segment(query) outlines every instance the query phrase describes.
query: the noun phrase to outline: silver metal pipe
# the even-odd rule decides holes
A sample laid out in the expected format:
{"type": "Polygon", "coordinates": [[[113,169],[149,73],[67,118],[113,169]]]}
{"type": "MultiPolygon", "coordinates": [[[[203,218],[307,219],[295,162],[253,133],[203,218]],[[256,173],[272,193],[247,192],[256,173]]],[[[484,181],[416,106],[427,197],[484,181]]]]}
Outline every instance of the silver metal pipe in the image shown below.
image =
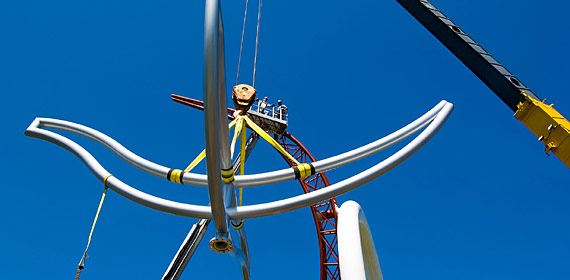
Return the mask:
{"type": "Polygon", "coordinates": [[[321,189],[312,192],[289,198],[277,201],[249,206],[244,206],[231,209],[228,209],[228,213],[232,219],[258,217],[283,213],[318,203],[340,195],[358,187],[376,178],[390,170],[408,158],[418,150],[433,137],[446,121],[453,110],[453,104],[447,103],[441,111],[427,128],[408,144],[397,152],[383,161],[368,169],[360,173],[342,181],[321,189]]]}
{"type": "MultiPolygon", "coordinates": [[[[83,136],[95,141],[103,145],[128,163],[141,170],[156,176],[167,179],[168,170],[172,169],[150,161],[139,156],[132,152],[110,137],[96,130],[86,126],[67,121],[47,118],[38,118],[34,121],[38,123],[38,128],[45,128],[63,130],[83,136]]],[[[207,175],[192,173],[189,172],[184,174],[184,183],[190,185],[207,186],[207,175]]]]}
{"type": "MultiPolygon", "coordinates": [[[[110,137],[94,129],[82,125],[67,121],[45,118],[37,118],[39,128],[43,128],[56,129],[66,131],[80,135],[96,141],[110,150],[124,160],[132,165],[153,175],[166,179],[166,176],[170,168],[154,163],[143,158],[132,152],[110,137]]],[[[205,175],[203,179],[207,179],[205,175]]]]}
{"type": "Polygon", "coordinates": [[[245,258],[244,263],[246,264],[248,272],[249,272],[250,264],[249,250],[248,245],[246,233],[244,227],[239,228],[241,229],[236,229],[237,234],[240,245],[240,248],[243,253],[245,258]]]}
{"type": "Polygon", "coordinates": [[[364,212],[358,203],[350,200],[343,203],[341,207],[337,209],[338,218],[337,223],[337,239],[339,262],[339,267],[342,278],[354,280],[383,280],[382,274],[376,249],[374,245],[373,237],[364,212]]]}
{"type": "Polygon", "coordinates": [[[229,255],[235,258],[239,261],[242,272],[243,279],[245,280],[249,280],[250,278],[250,271],[249,260],[247,256],[245,255],[244,251],[237,249],[234,247],[229,253],[229,255]]]}
{"type": "MultiPolygon", "coordinates": [[[[195,224],[194,224],[166,271],[162,279],[165,280],[178,280],[189,261],[204,235],[210,220],[208,219],[201,219],[195,224]]],[[[239,248],[233,247],[235,250],[229,252],[233,257],[237,258],[242,268],[243,279],[250,279],[249,274],[250,267],[249,254],[246,234],[243,225],[236,230],[236,231],[240,246],[239,248]]],[[[244,156],[246,160],[255,146],[259,136],[255,133],[251,133],[247,141],[244,154],[239,153],[233,163],[234,172],[238,173],[240,166],[240,158],[244,156]]],[[[236,197],[235,196],[225,199],[228,201],[232,201],[232,206],[236,206],[236,197]]],[[[239,225],[244,220],[231,220],[232,224],[239,225]]]]}
{"type": "MultiPolygon", "coordinates": [[[[320,160],[312,163],[316,173],[324,172],[344,165],[366,157],[383,150],[399,142],[415,133],[430,123],[448,102],[446,101],[441,101],[430,110],[420,117],[402,128],[384,137],[366,145],[339,155],[320,160]]],[[[269,184],[295,179],[294,171],[290,168],[258,174],[246,175],[236,177],[235,187],[245,187],[269,184]]]]}
{"type": "MultiPolygon", "coordinates": [[[[242,274],[244,279],[249,279],[250,267],[250,261],[248,244],[244,226],[243,225],[243,220],[242,219],[238,220],[231,220],[232,225],[238,226],[241,225],[236,231],[238,240],[240,245],[239,249],[243,253],[235,256],[235,257],[244,258],[239,260],[242,270],[242,274]]],[[[243,155],[241,150],[233,163],[234,173],[238,174],[241,166],[241,157],[245,157],[246,161],[254,148],[259,138],[259,134],[252,132],[246,142],[244,154],[243,155]]],[[[236,195],[231,196],[232,202],[232,207],[237,207],[237,202],[236,195]]]]}
{"type": "Polygon", "coordinates": [[[231,161],[230,146],[229,131],[227,121],[227,110],[226,85],[225,64],[224,41],[224,31],[221,5],[219,5],[218,20],[218,31],[217,35],[218,47],[218,54],[217,58],[218,66],[217,65],[218,75],[217,79],[218,81],[217,94],[219,99],[217,113],[218,111],[218,123],[217,127],[219,132],[221,168],[226,170],[234,167],[231,161]]]}
{"type": "Polygon", "coordinates": [[[353,150],[313,163],[316,173],[324,172],[349,163],[359,160],[391,146],[403,139],[415,133],[432,121],[447,103],[446,101],[440,101],[436,106],[422,116],[406,126],[391,134],[378,140],[353,150]]]}
{"type": "MultiPolygon", "coordinates": [[[[277,201],[261,204],[231,208],[227,212],[231,219],[245,219],[271,215],[285,212],[308,206],[334,197],[359,187],[385,173],[402,162],[413,154],[434,136],[451,114],[453,107],[452,103],[446,103],[435,119],[430,123],[428,127],[407,145],[391,156],[372,167],[356,175],[325,188],[309,193],[277,201]]],[[[212,218],[211,208],[207,206],[200,206],[181,203],[160,198],[142,192],[124,183],[115,177],[110,177],[107,181],[107,186],[119,194],[139,204],[164,212],[182,216],[210,219],[212,218]]],[[[101,181],[110,173],[105,170],[89,152],[71,140],[50,131],[40,129],[40,119],[35,119],[25,132],[26,135],[49,141],[70,151],[83,161],[93,174],[101,181]]]]}
{"type": "MultiPolygon", "coordinates": [[[[140,191],[126,184],[114,176],[110,176],[107,181],[107,186],[124,197],[147,207],[164,212],[182,216],[212,219],[211,210],[209,206],[200,206],[181,203],[159,198],[140,191]]],[[[100,164],[94,157],[81,146],[69,139],[65,137],[50,131],[39,129],[39,119],[35,119],[26,131],[25,135],[45,140],[60,146],[71,152],[81,160],[96,177],[103,183],[104,178],[111,174],[104,168],[100,164]]]]}
{"type": "MultiPolygon", "coordinates": [[[[219,69],[220,42],[219,40],[220,18],[220,5],[219,0],[206,0],[205,12],[204,45],[204,86],[205,136],[207,177],[211,209],[216,230],[216,236],[222,239],[228,239],[228,218],[224,201],[224,194],[221,173],[221,150],[226,147],[221,146],[220,109],[220,91],[225,90],[219,88],[220,84],[219,69]]],[[[222,130],[227,131],[226,125],[222,130]]]]}
{"type": "MultiPolygon", "coordinates": [[[[349,151],[342,154],[318,161],[313,163],[317,173],[327,171],[355,161],[380,151],[397,143],[426,126],[435,116],[447,102],[443,101],[429,111],[411,123],[400,129],[382,138],[355,150],[349,151]]],[[[60,120],[44,118],[37,118],[39,128],[47,128],[63,130],[81,135],[91,139],[103,145],[123,159],[132,165],[144,171],[159,177],[166,178],[170,168],[155,163],[147,160],[133,153],[117,142],[108,136],[96,130],[76,123],[60,120]]],[[[234,187],[248,187],[269,184],[295,179],[294,171],[290,168],[280,170],[257,174],[235,176],[234,187]]],[[[183,183],[188,185],[207,186],[208,184],[206,175],[188,172],[184,174],[183,183]]]]}

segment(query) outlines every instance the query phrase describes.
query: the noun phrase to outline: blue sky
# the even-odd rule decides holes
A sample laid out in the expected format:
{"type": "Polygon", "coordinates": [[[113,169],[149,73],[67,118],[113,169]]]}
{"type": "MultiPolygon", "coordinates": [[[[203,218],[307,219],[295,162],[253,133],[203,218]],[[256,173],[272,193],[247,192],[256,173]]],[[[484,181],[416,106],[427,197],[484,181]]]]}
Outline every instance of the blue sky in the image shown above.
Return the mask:
{"type": "MultiPolygon", "coordinates": [[[[394,1],[264,1],[256,83],[259,95],[284,100],[290,111],[289,130],[318,158],[325,158],[366,144],[404,126],[443,99],[455,104],[455,112],[437,136],[409,160],[382,177],[354,191],[338,197],[339,203],[353,199],[362,205],[371,227],[385,279],[566,279],[570,271],[570,239],[569,170],[553,156],[546,156],[536,138],[512,116],[512,112],[442,45],[394,1]]],[[[74,155],[50,143],[22,135],[35,117],[51,117],[84,124],[109,135],[139,155],[166,166],[184,167],[204,148],[203,113],[170,101],[171,93],[202,99],[203,1],[138,1],[16,1],[3,3],[0,12],[2,31],[0,84],[3,100],[0,115],[3,119],[2,202],[3,229],[0,240],[4,278],[66,279],[75,275],[103,186],[74,155]]],[[[570,4],[560,1],[553,6],[528,0],[433,1],[432,2],[538,95],[551,101],[562,114],[570,115],[570,98],[566,91],[570,63],[567,12],[570,4]]],[[[80,279],[159,279],[194,220],[157,212],[109,192],[90,249],[88,263],[80,279]]],[[[308,208],[288,213],[245,221],[252,257],[252,276],[256,279],[318,279],[317,239],[308,208]]],[[[203,205],[207,204],[207,189],[169,183],[135,169],[92,141],[64,133],[88,149],[108,170],[131,185],[158,196],[203,205]]],[[[238,263],[232,258],[212,252],[203,241],[182,278],[240,279],[238,263]]],[[[235,81],[245,1],[222,1],[225,27],[228,86],[235,81]]],[[[247,205],[287,197],[302,192],[298,183],[291,182],[246,190],[244,200],[247,205]]],[[[239,83],[251,83],[257,1],[251,1],[239,83]]],[[[286,167],[278,154],[260,142],[246,166],[246,172],[254,173],[286,167]]],[[[363,161],[327,173],[334,183],[379,162],[396,150],[391,149],[363,161]]],[[[214,235],[212,227],[204,239],[209,240],[214,235]]]]}

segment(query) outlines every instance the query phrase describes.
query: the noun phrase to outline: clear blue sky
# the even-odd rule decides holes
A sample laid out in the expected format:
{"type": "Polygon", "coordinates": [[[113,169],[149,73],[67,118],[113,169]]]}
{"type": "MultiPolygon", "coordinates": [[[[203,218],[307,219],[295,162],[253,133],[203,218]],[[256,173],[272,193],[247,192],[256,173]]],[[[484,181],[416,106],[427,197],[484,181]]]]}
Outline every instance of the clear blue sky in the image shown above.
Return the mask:
{"type": "MultiPolygon", "coordinates": [[[[385,279],[435,279],[566,279],[570,273],[570,203],[569,170],[553,156],[545,156],[540,144],[497,97],[397,3],[392,1],[264,1],[256,89],[273,102],[282,98],[290,110],[289,130],[318,158],[328,157],[373,141],[405,125],[443,99],[455,103],[455,112],[439,134],[408,161],[371,183],[338,198],[340,203],[351,199],[361,203],[370,223],[385,279]]],[[[165,166],[184,167],[202,150],[204,141],[202,113],[170,101],[171,93],[202,99],[203,1],[31,1],[5,1],[0,8],[1,39],[0,88],[2,95],[2,199],[1,206],[3,225],[0,235],[2,279],[73,279],[102,190],[102,184],[69,152],[53,144],[24,136],[23,132],[36,116],[74,121],[102,131],[140,155],[165,166]]],[[[570,115],[570,95],[566,92],[570,65],[567,12],[570,5],[562,0],[549,5],[534,1],[436,0],[432,2],[541,97],[547,98],[566,116],[570,115]]],[[[110,191],[104,204],[81,279],[159,279],[195,220],[161,213],[136,204],[110,191]]],[[[317,279],[319,274],[317,240],[309,209],[301,209],[290,213],[246,221],[252,259],[253,279],[317,279]]],[[[207,189],[169,183],[139,171],[92,141],[65,133],[92,152],[108,170],[131,185],[158,196],[203,205],[207,204],[207,189]]],[[[238,263],[230,257],[212,252],[202,242],[182,279],[240,279],[238,263]]],[[[244,1],[223,1],[228,85],[235,81],[244,1]]],[[[245,191],[245,204],[287,197],[302,192],[298,183],[291,182],[245,191]]],[[[286,164],[267,145],[259,144],[247,165],[246,172],[253,173],[283,168],[286,164]]],[[[257,1],[251,0],[240,82],[251,83],[257,1]]],[[[327,173],[333,183],[375,164],[396,150],[392,149],[364,161],[327,173]]],[[[204,239],[208,240],[214,235],[211,227],[204,239]]]]}

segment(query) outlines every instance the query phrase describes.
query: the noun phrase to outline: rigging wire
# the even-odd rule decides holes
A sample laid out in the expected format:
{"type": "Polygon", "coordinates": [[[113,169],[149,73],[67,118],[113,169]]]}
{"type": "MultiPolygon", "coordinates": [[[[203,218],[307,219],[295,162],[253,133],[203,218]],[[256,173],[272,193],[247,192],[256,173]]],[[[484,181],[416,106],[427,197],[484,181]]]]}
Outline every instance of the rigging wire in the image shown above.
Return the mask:
{"type": "MultiPolygon", "coordinates": [[[[255,87],[256,68],[258,52],[259,41],[260,27],[261,12],[262,4],[262,0],[259,0],[258,20],[257,23],[256,41],[255,50],[254,61],[252,86],[255,87]]],[[[238,67],[236,77],[236,82],[235,84],[237,85],[239,81],[239,77],[241,62],[243,47],[247,15],[248,8],[248,4],[249,0],[246,0],[246,5],[244,15],[244,20],[242,30],[242,34],[241,39],[239,56],[238,63],[238,67]]]]}
{"type": "Polygon", "coordinates": [[[258,20],[257,25],[256,45],[255,50],[254,64],[253,73],[253,81],[252,86],[255,87],[256,68],[258,51],[259,38],[260,28],[261,9],[262,7],[262,0],[259,0],[258,20]]]}
{"type": "Polygon", "coordinates": [[[239,56],[237,73],[236,82],[235,84],[238,85],[240,66],[241,62],[242,52],[244,37],[246,22],[248,7],[248,1],[250,0],[246,0],[246,4],[245,9],[243,26],[242,31],[241,41],[240,48],[239,56]]]}

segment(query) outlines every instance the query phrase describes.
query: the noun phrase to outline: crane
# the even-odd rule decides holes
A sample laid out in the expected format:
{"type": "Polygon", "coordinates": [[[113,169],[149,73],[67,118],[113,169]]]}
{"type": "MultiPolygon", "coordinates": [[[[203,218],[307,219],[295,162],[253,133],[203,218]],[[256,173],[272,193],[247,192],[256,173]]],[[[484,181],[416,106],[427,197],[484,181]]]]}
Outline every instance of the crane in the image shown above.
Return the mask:
{"type": "Polygon", "coordinates": [[[514,113],[514,117],[521,121],[544,145],[546,153],[552,152],[570,169],[570,122],[550,105],[548,105],[501,64],[430,2],[426,0],[395,0],[413,16],[444,45],[504,102],[514,113]]]}

